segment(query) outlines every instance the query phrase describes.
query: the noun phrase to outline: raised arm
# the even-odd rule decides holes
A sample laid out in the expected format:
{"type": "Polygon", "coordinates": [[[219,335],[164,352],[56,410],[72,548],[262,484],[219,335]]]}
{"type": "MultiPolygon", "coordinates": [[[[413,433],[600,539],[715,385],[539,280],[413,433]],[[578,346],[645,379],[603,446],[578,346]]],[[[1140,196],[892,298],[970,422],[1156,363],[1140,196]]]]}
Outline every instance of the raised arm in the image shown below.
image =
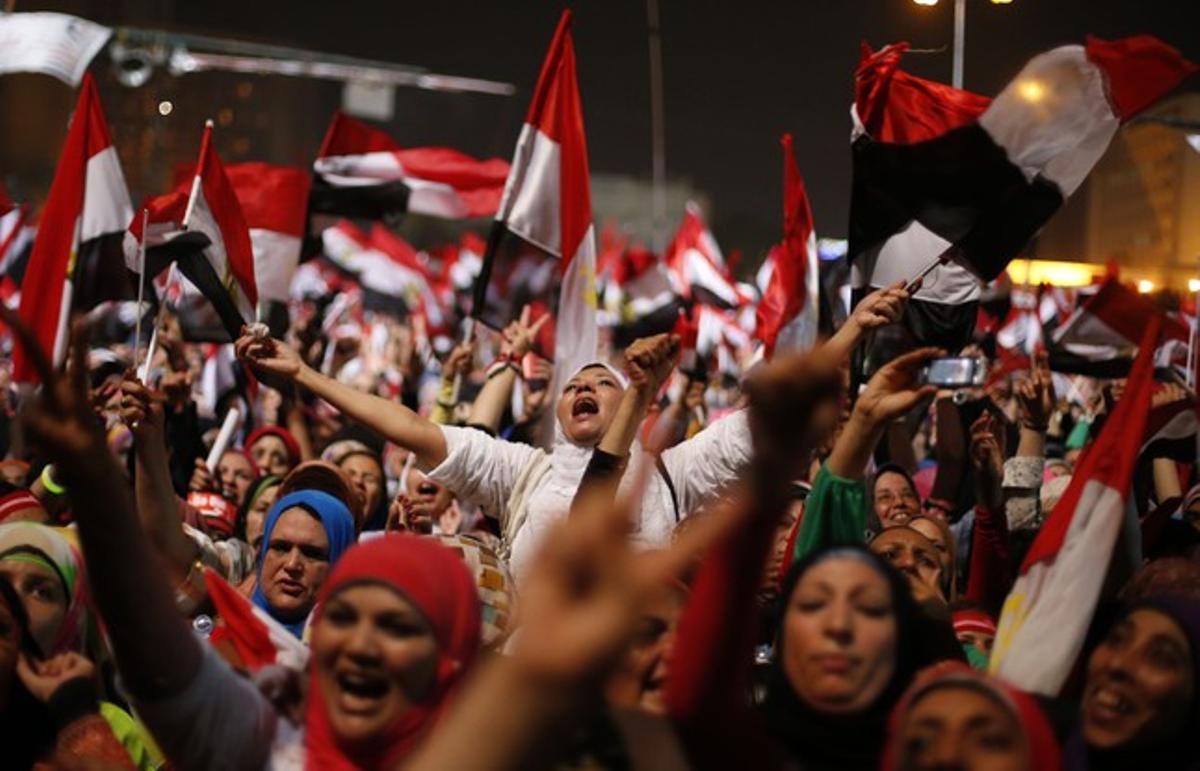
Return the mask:
{"type": "Polygon", "coordinates": [[[415,453],[419,466],[428,469],[440,464],[448,455],[445,440],[439,427],[401,404],[362,392],[318,372],[306,364],[296,352],[281,341],[245,335],[236,342],[237,357],[260,370],[290,379],[331,404],[351,419],[368,427],[385,438],[415,453]]]}
{"type": "Polygon", "coordinates": [[[135,487],[137,510],[143,528],[167,563],[174,571],[173,579],[177,584],[186,577],[197,554],[197,546],[184,534],[179,515],[178,502],[171,480],[163,429],[163,409],[161,399],[140,383],[132,373],[127,373],[121,384],[121,417],[134,434],[135,466],[135,487]]]}
{"type": "Polygon", "coordinates": [[[531,349],[541,329],[551,316],[547,313],[532,323],[530,306],[524,306],[518,320],[510,323],[501,333],[502,342],[497,360],[489,367],[487,380],[473,403],[467,425],[484,428],[494,435],[499,429],[504,412],[511,400],[513,391],[521,374],[521,361],[531,349]]]}
{"type": "Polygon", "coordinates": [[[906,282],[901,281],[892,286],[874,291],[862,299],[838,331],[822,346],[839,361],[847,359],[866,333],[870,331],[899,321],[910,293],[906,288],[906,282]]]}
{"type": "Polygon", "coordinates": [[[36,365],[44,388],[24,414],[27,437],[50,458],[67,489],[86,561],[91,591],[106,625],[125,687],[136,698],[147,700],[164,699],[182,692],[198,673],[203,654],[199,643],[176,609],[169,584],[150,541],[138,520],[124,475],[107,446],[105,436],[90,407],[87,394],[86,337],[78,326],[66,376],[54,372],[31,332],[10,312],[4,312],[5,320],[18,336],[26,353],[36,365]]]}

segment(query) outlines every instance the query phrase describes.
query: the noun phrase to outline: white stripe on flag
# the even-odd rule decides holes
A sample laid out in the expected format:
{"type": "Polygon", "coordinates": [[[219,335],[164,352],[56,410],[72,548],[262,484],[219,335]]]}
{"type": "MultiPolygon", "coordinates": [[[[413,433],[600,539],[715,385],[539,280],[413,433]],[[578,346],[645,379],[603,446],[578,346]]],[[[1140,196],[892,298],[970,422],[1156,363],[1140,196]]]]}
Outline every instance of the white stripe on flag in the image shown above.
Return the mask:
{"type": "MultiPolygon", "coordinates": [[[[523,128],[509,181],[498,217],[505,215],[508,229],[528,241],[563,259],[561,240],[561,212],[564,204],[561,200],[560,179],[561,149],[558,142],[527,125],[523,128]],[[515,189],[512,184],[519,168],[521,176],[515,189]],[[528,161],[522,164],[519,156],[528,151],[528,161]],[[516,190],[514,199],[509,202],[509,191],[516,190]]],[[[593,236],[585,236],[585,242],[593,236]]]]}
{"type": "Polygon", "coordinates": [[[1083,488],[1061,548],[1052,561],[1036,563],[1017,579],[1005,602],[992,654],[991,672],[1020,689],[1051,696],[1057,695],[1080,653],[1109,565],[1109,560],[1126,515],[1124,498],[1121,493],[1095,480],[1089,480],[1083,488]]]}
{"type": "Polygon", "coordinates": [[[198,185],[193,198],[187,229],[204,233],[210,239],[211,245],[203,251],[220,281],[232,298],[237,309],[248,324],[256,319],[256,312],[243,292],[239,283],[232,274],[222,232],[207,202],[202,185],[198,185]]]}
{"type": "Polygon", "coordinates": [[[80,242],[87,242],[104,234],[123,232],[132,220],[133,212],[127,188],[115,149],[110,145],[87,160],[80,242]]]}
{"type": "Polygon", "coordinates": [[[595,286],[595,249],[594,226],[589,225],[577,252],[564,271],[560,289],[560,296],[555,321],[555,382],[560,389],[580,367],[595,361],[598,344],[596,313],[597,304],[595,286]]]}
{"type": "MultiPolygon", "coordinates": [[[[899,281],[908,281],[914,278],[936,258],[950,247],[951,243],[914,220],[907,228],[889,238],[872,257],[865,255],[853,261],[851,283],[854,288],[891,286],[899,281]]],[[[978,300],[981,289],[979,280],[959,264],[952,262],[937,266],[926,278],[913,299],[948,304],[961,304],[978,300]]]]}
{"type": "Polygon", "coordinates": [[[295,236],[260,228],[251,228],[249,232],[254,256],[255,281],[260,300],[286,301],[291,280],[299,261],[301,246],[301,239],[295,236]]]}

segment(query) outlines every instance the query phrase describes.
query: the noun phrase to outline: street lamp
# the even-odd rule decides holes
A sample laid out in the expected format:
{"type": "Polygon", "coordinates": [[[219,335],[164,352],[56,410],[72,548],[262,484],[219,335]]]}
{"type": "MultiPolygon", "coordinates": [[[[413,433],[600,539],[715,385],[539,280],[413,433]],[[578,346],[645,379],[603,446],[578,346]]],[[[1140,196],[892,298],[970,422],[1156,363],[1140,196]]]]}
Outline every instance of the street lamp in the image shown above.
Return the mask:
{"type": "MultiPolygon", "coordinates": [[[[966,0],[954,0],[954,31],[952,85],[960,90],[963,86],[963,60],[965,44],[965,24],[966,0]]],[[[912,0],[915,4],[928,7],[937,5],[940,0],[912,0]]],[[[1009,5],[1013,0],[990,0],[994,5],[1009,5]]]]}

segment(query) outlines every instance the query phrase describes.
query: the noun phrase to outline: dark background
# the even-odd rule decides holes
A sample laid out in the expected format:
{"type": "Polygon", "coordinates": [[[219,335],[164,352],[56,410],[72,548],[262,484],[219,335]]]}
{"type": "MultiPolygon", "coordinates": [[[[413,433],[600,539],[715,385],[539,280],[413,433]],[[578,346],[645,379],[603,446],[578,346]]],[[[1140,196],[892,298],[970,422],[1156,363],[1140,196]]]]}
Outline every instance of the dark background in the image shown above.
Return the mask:
{"type": "MultiPolygon", "coordinates": [[[[798,161],[809,187],[819,235],[844,235],[849,195],[848,111],[860,40],[879,46],[899,39],[944,52],[907,56],[906,68],[914,74],[950,82],[953,0],[928,9],[907,0],[809,0],[777,1],[661,0],[668,176],[689,182],[710,201],[713,230],[725,249],[742,248],[748,269],[779,233],[780,215],[779,133],[794,132],[798,161]]],[[[513,82],[517,97],[447,94],[397,88],[395,120],[387,127],[403,145],[448,144],[473,154],[509,158],[546,45],[564,4],[555,2],[282,2],[278,0],[152,2],[147,0],[35,2],[18,1],[17,10],[60,10],[105,23],[208,33],[422,66],[436,72],[513,82]]],[[[101,77],[105,102],[135,199],[166,182],[170,164],[194,157],[202,115],[237,107],[217,144],[228,162],[251,158],[308,165],[341,92],[335,84],[279,78],[160,74],[136,93],[101,77]],[[172,98],[177,108],[168,120],[153,113],[159,98],[172,98]]],[[[1151,32],[1200,61],[1200,3],[1190,0],[1019,0],[1005,5],[967,0],[965,87],[994,96],[1032,55],[1060,44],[1081,43],[1088,32],[1107,38],[1151,32]]],[[[637,0],[593,0],[570,4],[576,15],[574,31],[592,170],[649,180],[651,165],[646,7],[637,0]]],[[[44,193],[74,95],[68,88],[41,76],[8,76],[0,81],[0,174],[20,176],[30,200],[44,193]]],[[[109,70],[108,56],[102,52],[92,70],[109,70]]]]}

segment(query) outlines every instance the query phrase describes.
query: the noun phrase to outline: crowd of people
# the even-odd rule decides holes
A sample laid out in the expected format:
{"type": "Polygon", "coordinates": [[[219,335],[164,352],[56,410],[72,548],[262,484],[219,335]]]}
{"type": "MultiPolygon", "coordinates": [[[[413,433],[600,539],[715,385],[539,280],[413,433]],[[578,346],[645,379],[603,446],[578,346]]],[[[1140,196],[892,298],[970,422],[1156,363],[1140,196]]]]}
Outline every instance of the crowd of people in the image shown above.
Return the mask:
{"type": "MultiPolygon", "coordinates": [[[[128,343],[93,343],[96,323],[76,320],[66,365],[57,370],[13,313],[5,323],[40,372],[39,391],[7,389],[0,531],[0,712],[7,768],[534,768],[1067,769],[1200,768],[1200,689],[1200,534],[1195,465],[1152,456],[1133,495],[1144,516],[1140,561],[1132,575],[1111,574],[1068,686],[1053,696],[1023,692],[987,671],[999,617],[1024,556],[1122,392],[1121,380],[1095,382],[1097,398],[1084,408],[1057,392],[1045,358],[974,388],[948,389],[926,383],[922,373],[940,349],[919,348],[889,361],[851,394],[848,358],[869,334],[900,319],[910,294],[900,285],[867,295],[835,333],[805,353],[780,352],[731,386],[678,368],[680,341],[673,333],[644,337],[581,369],[552,393],[528,375],[542,321],[529,315],[437,357],[383,356],[294,327],[283,340],[249,328],[232,348],[246,376],[205,416],[197,403],[206,347],[184,342],[170,314],[160,316],[159,348],[140,378],[128,343]],[[217,432],[229,408],[244,417],[233,432],[217,432]],[[332,345],[344,365],[325,375],[332,345]]],[[[1160,382],[1155,404],[1195,399],[1180,383],[1160,382]]],[[[1096,554],[1091,570],[1108,571],[1108,555],[1096,554]]]]}

